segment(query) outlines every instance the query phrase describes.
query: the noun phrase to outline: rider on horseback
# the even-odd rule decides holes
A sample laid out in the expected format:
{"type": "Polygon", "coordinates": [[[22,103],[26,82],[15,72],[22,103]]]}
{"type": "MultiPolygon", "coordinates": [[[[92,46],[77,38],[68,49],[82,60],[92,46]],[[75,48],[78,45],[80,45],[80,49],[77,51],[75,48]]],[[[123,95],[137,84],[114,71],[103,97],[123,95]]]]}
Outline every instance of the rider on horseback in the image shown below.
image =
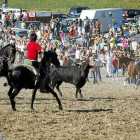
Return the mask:
{"type": "MultiPolygon", "coordinates": [[[[41,47],[37,42],[36,44],[37,35],[34,33],[33,32],[30,36],[30,41],[27,46],[27,59],[31,60],[32,61],[32,65],[37,69],[38,69],[38,73],[40,73],[40,68],[38,67],[40,67],[37,58],[38,60],[38,52],[40,52],[44,53],[46,48],[45,46],[45,48],[41,48],[41,47]]],[[[45,89],[45,85],[42,85],[40,91],[41,92],[45,93],[48,91],[45,89]]],[[[36,78],[37,80],[38,83],[39,81],[38,82],[39,77],[38,74],[36,78]]]]}

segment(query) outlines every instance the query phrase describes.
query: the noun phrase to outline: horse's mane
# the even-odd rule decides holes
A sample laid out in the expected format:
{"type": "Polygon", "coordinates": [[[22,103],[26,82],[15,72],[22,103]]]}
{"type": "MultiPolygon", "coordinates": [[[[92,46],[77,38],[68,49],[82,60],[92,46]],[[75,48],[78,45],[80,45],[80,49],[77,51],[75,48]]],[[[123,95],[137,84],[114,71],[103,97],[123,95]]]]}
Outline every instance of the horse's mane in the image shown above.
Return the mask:
{"type": "Polygon", "coordinates": [[[135,60],[127,57],[121,56],[122,57],[117,57],[117,58],[127,61],[135,61],[135,60]]]}
{"type": "Polygon", "coordinates": [[[7,44],[7,45],[3,47],[0,51],[0,56],[3,55],[4,51],[8,48],[12,46],[14,49],[15,47],[15,46],[11,44],[7,44]]]}

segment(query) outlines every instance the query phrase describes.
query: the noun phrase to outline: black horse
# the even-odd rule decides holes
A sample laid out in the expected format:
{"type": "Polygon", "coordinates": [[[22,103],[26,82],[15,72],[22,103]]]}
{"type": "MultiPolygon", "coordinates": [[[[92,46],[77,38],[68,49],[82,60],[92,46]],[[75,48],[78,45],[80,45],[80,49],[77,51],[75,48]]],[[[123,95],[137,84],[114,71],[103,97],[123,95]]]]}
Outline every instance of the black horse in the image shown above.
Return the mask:
{"type": "MultiPolygon", "coordinates": [[[[59,105],[59,109],[62,109],[62,106],[60,101],[56,93],[50,88],[49,84],[50,80],[50,76],[49,71],[51,63],[52,63],[56,66],[60,66],[59,60],[57,58],[57,54],[55,52],[49,51],[44,53],[44,58],[42,60],[42,71],[46,71],[47,72],[46,74],[42,74],[40,75],[40,79],[37,85],[35,85],[35,83],[36,75],[26,67],[22,66],[18,66],[14,68],[13,69],[10,73],[9,71],[9,81],[10,88],[8,93],[10,100],[13,111],[16,111],[15,105],[15,101],[14,100],[16,95],[18,95],[18,94],[22,88],[29,89],[33,89],[32,98],[31,109],[34,110],[33,106],[33,102],[34,102],[37,89],[40,89],[42,84],[46,83],[45,84],[46,90],[54,95],[57,100],[59,105]]],[[[40,73],[42,73],[41,71],[40,73]]]]}

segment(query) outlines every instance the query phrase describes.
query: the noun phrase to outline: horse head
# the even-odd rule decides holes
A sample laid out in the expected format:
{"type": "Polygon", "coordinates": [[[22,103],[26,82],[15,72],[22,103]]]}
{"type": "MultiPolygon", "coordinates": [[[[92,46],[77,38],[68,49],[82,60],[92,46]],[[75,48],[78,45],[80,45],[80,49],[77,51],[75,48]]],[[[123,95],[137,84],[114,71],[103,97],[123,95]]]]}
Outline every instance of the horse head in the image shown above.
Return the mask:
{"type": "Polygon", "coordinates": [[[60,65],[60,63],[57,57],[57,53],[56,55],[55,50],[53,51],[49,51],[51,50],[47,51],[44,53],[44,58],[45,62],[49,62],[53,64],[57,67],[61,66],[60,65]]]}
{"type": "Polygon", "coordinates": [[[15,60],[16,50],[15,45],[9,44],[5,46],[0,50],[0,56],[5,56],[3,57],[8,58],[11,62],[11,64],[13,64],[15,60]]]}

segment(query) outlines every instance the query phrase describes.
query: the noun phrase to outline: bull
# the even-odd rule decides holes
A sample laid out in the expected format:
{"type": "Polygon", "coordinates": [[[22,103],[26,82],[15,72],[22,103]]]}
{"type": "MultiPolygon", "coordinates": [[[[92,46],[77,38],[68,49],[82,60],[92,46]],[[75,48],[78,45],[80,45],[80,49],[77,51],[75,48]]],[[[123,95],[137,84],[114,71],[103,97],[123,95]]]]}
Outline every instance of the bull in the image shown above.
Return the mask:
{"type": "Polygon", "coordinates": [[[83,62],[82,64],[80,63],[75,65],[77,66],[72,66],[70,67],[64,66],[57,68],[56,67],[52,73],[51,78],[51,87],[54,89],[55,86],[56,88],[61,96],[62,96],[62,92],[60,91],[59,87],[62,83],[63,82],[70,83],[74,85],[75,85],[76,89],[76,99],[78,96],[78,91],[79,93],[81,98],[83,98],[82,94],[81,93],[81,88],[85,85],[87,76],[88,76],[89,70],[93,66],[87,62],[83,62]]]}

